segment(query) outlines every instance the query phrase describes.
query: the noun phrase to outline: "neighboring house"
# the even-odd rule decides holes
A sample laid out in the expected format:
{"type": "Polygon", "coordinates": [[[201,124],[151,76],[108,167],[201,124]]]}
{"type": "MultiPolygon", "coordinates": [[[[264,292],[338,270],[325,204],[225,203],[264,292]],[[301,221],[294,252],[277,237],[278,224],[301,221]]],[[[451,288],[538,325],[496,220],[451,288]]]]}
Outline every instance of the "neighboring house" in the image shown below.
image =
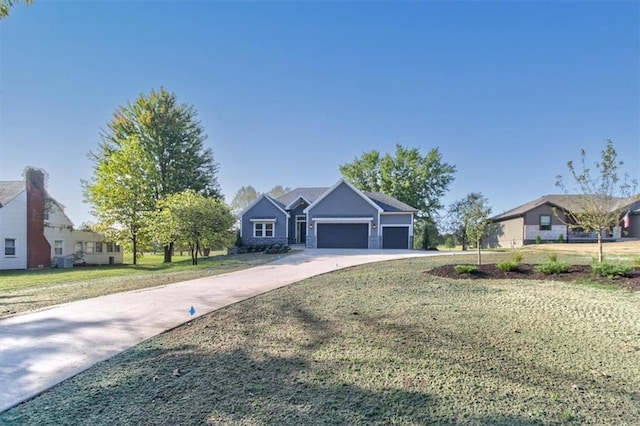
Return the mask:
{"type": "MultiPolygon", "coordinates": [[[[584,232],[579,227],[573,226],[568,213],[579,210],[577,200],[585,195],[546,195],[491,218],[491,222],[495,225],[495,229],[490,236],[483,241],[483,245],[490,248],[507,247],[518,247],[536,242],[538,237],[543,241],[551,241],[556,242],[561,239],[567,242],[591,242],[597,240],[597,234],[593,232],[584,232]]],[[[611,210],[621,208],[622,214],[619,225],[603,233],[603,240],[611,241],[623,238],[640,238],[640,201],[636,198],[615,198],[611,206],[611,210]]]]}
{"type": "Polygon", "coordinates": [[[264,194],[257,198],[240,216],[240,227],[241,237],[244,245],[259,244],[304,244],[308,248],[331,248],[408,249],[413,247],[413,228],[416,209],[382,193],[362,192],[345,180],[341,180],[329,188],[297,188],[277,198],[264,194]]]}
{"type": "Polygon", "coordinates": [[[54,266],[72,266],[74,261],[82,261],[88,264],[110,264],[123,262],[122,253],[119,246],[106,242],[103,235],[92,232],[74,230],[73,225],[64,212],[64,207],[46,193],[44,175],[40,170],[28,169],[25,181],[0,181],[0,266],[0,270],[40,268],[54,266]]]}

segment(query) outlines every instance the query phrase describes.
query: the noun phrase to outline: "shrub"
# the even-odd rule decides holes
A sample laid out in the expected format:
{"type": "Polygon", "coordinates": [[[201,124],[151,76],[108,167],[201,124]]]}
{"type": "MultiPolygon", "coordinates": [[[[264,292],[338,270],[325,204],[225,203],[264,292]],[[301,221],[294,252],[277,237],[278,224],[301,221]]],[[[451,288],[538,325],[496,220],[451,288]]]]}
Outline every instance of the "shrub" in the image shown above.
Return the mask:
{"type": "Polygon", "coordinates": [[[519,266],[519,262],[507,261],[503,262],[501,262],[497,263],[497,266],[501,271],[506,272],[513,271],[517,270],[519,266]]]}
{"type": "Polygon", "coordinates": [[[454,268],[457,273],[462,274],[472,274],[477,272],[479,268],[475,265],[455,265],[454,268]]]}
{"type": "Polygon", "coordinates": [[[635,266],[638,267],[640,267],[640,257],[635,257],[633,261],[635,266]]]}
{"type": "Polygon", "coordinates": [[[542,243],[542,239],[540,235],[537,235],[535,239],[536,244],[540,244],[542,243]]]}
{"type": "Polygon", "coordinates": [[[523,257],[523,253],[520,251],[515,251],[512,256],[512,262],[519,264],[522,262],[523,257]]]}
{"type": "Polygon", "coordinates": [[[558,257],[557,253],[554,253],[552,252],[548,254],[549,261],[552,262],[558,262],[558,257]]]}
{"type": "Polygon", "coordinates": [[[548,275],[551,274],[556,274],[565,273],[569,271],[570,266],[568,263],[564,262],[551,261],[541,264],[537,265],[535,268],[536,271],[541,272],[548,275]]]}
{"type": "Polygon", "coordinates": [[[447,236],[445,239],[444,243],[445,247],[450,248],[454,248],[456,242],[454,237],[452,236],[447,236]]]}
{"type": "Polygon", "coordinates": [[[564,235],[562,234],[560,234],[558,238],[558,243],[564,243],[565,241],[564,235]]]}
{"type": "Polygon", "coordinates": [[[242,239],[240,235],[240,230],[237,230],[236,235],[235,246],[238,247],[242,247],[243,243],[242,244],[242,239]]]}
{"type": "Polygon", "coordinates": [[[596,275],[601,277],[614,278],[622,277],[627,275],[632,270],[632,266],[628,265],[607,263],[594,263],[592,266],[592,272],[596,275]]]}

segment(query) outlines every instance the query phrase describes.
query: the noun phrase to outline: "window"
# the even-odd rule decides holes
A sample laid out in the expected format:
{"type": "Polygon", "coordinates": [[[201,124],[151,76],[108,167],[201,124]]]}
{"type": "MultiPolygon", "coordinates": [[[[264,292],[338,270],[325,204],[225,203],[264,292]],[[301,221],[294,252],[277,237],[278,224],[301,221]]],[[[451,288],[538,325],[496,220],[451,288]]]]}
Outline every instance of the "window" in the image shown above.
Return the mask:
{"type": "Polygon", "coordinates": [[[86,253],[88,254],[92,254],[95,252],[94,247],[94,242],[87,242],[86,245],[86,253]]]}
{"type": "Polygon", "coordinates": [[[54,243],[54,255],[60,256],[63,255],[63,241],[61,240],[55,240],[54,243]]]}
{"type": "Polygon", "coordinates": [[[106,243],[106,251],[108,252],[112,252],[114,251],[113,249],[113,245],[114,247],[113,243],[106,243]]]}
{"type": "Polygon", "coordinates": [[[96,242],[95,245],[95,253],[102,253],[103,251],[103,243],[101,242],[96,242]]]}
{"type": "Polygon", "coordinates": [[[16,254],[16,240],[14,239],[5,239],[5,256],[15,256],[16,254]]]}
{"type": "Polygon", "coordinates": [[[84,247],[82,242],[76,242],[75,245],[75,250],[76,254],[80,254],[80,253],[84,252],[84,247]]]}
{"type": "Polygon", "coordinates": [[[551,230],[551,216],[549,215],[540,215],[540,230],[551,230]]]}
{"type": "Polygon", "coordinates": [[[254,237],[259,237],[274,238],[274,222],[254,222],[254,237]]]}
{"type": "Polygon", "coordinates": [[[49,211],[45,209],[44,214],[44,219],[45,221],[49,221],[50,217],[50,215],[49,211]]]}

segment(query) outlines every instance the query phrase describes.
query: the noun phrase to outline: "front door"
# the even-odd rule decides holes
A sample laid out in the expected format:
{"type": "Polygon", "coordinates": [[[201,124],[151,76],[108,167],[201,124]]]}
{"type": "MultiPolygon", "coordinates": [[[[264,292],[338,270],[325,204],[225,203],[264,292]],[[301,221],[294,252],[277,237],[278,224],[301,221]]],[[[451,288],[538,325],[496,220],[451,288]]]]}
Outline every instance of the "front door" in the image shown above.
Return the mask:
{"type": "Polygon", "coordinates": [[[305,244],[306,242],[306,216],[302,215],[296,217],[296,243],[299,244],[305,244]]]}

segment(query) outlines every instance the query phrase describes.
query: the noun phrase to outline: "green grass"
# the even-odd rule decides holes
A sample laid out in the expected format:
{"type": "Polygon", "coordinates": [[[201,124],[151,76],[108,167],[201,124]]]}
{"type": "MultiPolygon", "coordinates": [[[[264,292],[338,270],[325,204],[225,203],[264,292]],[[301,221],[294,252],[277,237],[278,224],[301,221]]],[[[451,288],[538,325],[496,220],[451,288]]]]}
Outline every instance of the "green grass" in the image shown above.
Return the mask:
{"type": "Polygon", "coordinates": [[[463,263],[466,258],[449,256],[442,258],[420,258],[366,265],[319,276],[216,311],[150,340],[100,364],[24,404],[0,415],[0,424],[110,425],[115,424],[240,424],[244,425],[287,424],[475,424],[502,425],[565,424],[636,424],[640,414],[640,293],[609,291],[561,282],[443,279],[424,272],[440,263],[463,263]]]}
{"type": "Polygon", "coordinates": [[[199,258],[199,265],[192,265],[190,256],[173,256],[173,263],[163,264],[163,256],[150,254],[140,258],[137,265],[133,265],[131,256],[125,258],[125,264],[119,265],[92,266],[63,269],[52,268],[23,271],[0,271],[0,317],[33,310],[49,306],[103,295],[178,282],[215,274],[225,273],[270,262],[282,255],[269,255],[262,253],[254,253],[239,255],[224,255],[220,253],[213,253],[209,258],[199,258]]]}

